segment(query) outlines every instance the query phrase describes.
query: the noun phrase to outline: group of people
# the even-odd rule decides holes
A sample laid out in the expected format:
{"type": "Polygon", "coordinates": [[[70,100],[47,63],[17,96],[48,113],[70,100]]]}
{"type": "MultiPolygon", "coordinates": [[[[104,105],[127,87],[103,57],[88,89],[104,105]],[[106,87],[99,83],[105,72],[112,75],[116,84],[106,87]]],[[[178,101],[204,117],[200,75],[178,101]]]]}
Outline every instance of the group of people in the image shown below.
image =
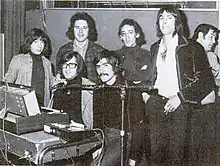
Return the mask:
{"type": "Polygon", "coordinates": [[[28,32],[23,43],[20,48],[20,54],[13,57],[5,77],[7,82],[25,85],[34,87],[37,98],[40,106],[52,107],[67,112],[72,121],[84,124],[87,129],[100,128],[105,132],[105,143],[101,158],[98,162],[91,161],[88,165],[115,166],[121,165],[122,161],[126,165],[141,165],[145,155],[148,165],[169,166],[192,165],[217,165],[218,144],[216,131],[217,117],[216,104],[218,100],[220,81],[219,73],[220,69],[218,58],[214,51],[218,39],[219,29],[209,24],[201,24],[196,28],[192,39],[187,39],[184,35],[180,12],[177,8],[169,5],[163,7],[158,11],[156,23],[158,41],[151,45],[150,51],[141,48],[146,42],[144,34],[139,24],[134,19],[124,19],[119,26],[118,35],[123,44],[123,48],[116,50],[108,50],[96,43],[98,35],[94,19],[88,14],[84,12],[77,12],[71,17],[69,26],[66,35],[71,41],[60,48],[57,53],[55,68],[47,57],[51,54],[51,42],[49,38],[41,29],[33,28],[28,32]],[[85,89],[87,84],[97,88],[91,89],[85,89]]]}

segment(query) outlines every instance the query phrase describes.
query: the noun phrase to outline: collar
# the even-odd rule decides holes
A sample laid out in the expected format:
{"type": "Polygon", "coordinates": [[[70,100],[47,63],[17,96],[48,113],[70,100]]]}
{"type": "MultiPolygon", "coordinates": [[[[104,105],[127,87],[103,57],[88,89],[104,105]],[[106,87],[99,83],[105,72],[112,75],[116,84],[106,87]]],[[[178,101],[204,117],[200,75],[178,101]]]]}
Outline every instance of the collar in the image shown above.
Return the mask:
{"type": "Polygon", "coordinates": [[[87,38],[84,44],[84,45],[79,46],[76,41],[75,39],[73,42],[73,47],[75,48],[76,47],[81,49],[87,47],[88,45],[88,40],[87,38]]]}

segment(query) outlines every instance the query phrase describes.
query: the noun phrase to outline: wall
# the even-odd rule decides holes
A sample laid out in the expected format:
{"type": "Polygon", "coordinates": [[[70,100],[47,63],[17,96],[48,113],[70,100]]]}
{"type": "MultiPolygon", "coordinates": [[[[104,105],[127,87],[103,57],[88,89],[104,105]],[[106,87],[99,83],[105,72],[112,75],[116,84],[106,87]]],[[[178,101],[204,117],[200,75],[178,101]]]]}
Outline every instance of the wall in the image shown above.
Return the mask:
{"type": "MultiPolygon", "coordinates": [[[[55,55],[60,46],[61,46],[69,40],[65,35],[65,34],[69,25],[69,20],[72,15],[77,11],[86,11],[95,19],[97,28],[99,34],[97,43],[102,45],[108,49],[118,49],[123,45],[117,35],[118,27],[121,21],[125,18],[131,18],[136,20],[141,26],[145,34],[146,39],[147,43],[143,48],[149,49],[150,45],[157,40],[156,33],[156,28],[155,23],[156,17],[158,10],[146,10],[140,9],[136,10],[126,9],[121,10],[117,9],[88,9],[84,10],[80,9],[47,9],[43,11],[29,11],[26,16],[27,16],[26,25],[28,29],[35,27],[43,28],[42,20],[45,20],[46,26],[47,31],[52,40],[53,48],[52,62],[56,61],[55,60],[55,55]]],[[[212,24],[218,27],[218,11],[184,11],[185,14],[188,21],[190,37],[197,25],[204,22],[212,24]]]]}

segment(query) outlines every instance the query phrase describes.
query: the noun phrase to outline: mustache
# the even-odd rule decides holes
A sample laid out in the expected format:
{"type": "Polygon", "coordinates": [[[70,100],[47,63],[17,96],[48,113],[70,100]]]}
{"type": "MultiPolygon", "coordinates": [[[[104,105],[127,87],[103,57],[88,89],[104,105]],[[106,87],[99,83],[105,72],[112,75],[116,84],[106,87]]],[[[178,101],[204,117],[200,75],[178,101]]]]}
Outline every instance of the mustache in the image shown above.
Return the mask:
{"type": "Polygon", "coordinates": [[[106,73],[100,73],[99,76],[108,76],[110,74],[106,73]]]}

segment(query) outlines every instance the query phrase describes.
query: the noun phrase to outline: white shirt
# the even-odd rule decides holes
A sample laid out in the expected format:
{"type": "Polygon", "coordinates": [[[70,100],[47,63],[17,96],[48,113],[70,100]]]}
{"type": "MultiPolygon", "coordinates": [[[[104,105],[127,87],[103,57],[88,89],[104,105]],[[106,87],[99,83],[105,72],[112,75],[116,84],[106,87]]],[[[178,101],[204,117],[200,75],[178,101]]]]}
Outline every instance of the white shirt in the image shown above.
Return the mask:
{"type": "Polygon", "coordinates": [[[218,86],[218,96],[220,96],[220,64],[218,63],[217,56],[215,53],[211,52],[207,52],[207,55],[209,63],[212,69],[212,72],[214,76],[216,85],[218,86]]]}
{"type": "Polygon", "coordinates": [[[166,47],[165,44],[164,39],[161,40],[158,53],[156,62],[157,72],[157,77],[154,88],[158,89],[158,93],[163,96],[169,98],[172,96],[177,94],[178,91],[179,93],[179,86],[177,73],[176,62],[176,48],[178,44],[178,35],[175,35],[169,43],[168,43],[166,47]],[[166,51],[166,55],[165,59],[162,58],[162,54],[165,50],[166,51]]]}

